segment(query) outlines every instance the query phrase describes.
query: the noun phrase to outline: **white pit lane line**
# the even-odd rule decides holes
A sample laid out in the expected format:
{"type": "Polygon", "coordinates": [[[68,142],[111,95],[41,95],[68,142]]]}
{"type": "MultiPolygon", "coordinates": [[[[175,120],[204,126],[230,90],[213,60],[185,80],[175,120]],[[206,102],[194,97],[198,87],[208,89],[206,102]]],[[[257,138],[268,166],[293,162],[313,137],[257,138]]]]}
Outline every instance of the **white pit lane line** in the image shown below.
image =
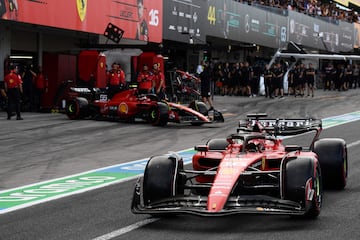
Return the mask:
{"type": "Polygon", "coordinates": [[[360,144],[360,140],[353,142],[349,144],[347,144],[347,147],[350,148],[356,146],[360,144]]]}
{"type": "MultiPolygon", "coordinates": [[[[157,221],[160,219],[158,218],[149,218],[135,223],[131,225],[121,228],[112,232],[98,237],[91,240],[110,240],[114,238],[118,237],[125,234],[129,232],[137,229],[141,227],[157,221]]],[[[347,144],[347,148],[350,148],[360,145],[360,140],[347,144]]]]}
{"type": "Polygon", "coordinates": [[[124,227],[107,234],[103,235],[93,239],[91,240],[109,240],[122,235],[139,228],[146,225],[154,222],[159,220],[159,218],[149,218],[144,220],[143,220],[128,226],[124,227]]]}

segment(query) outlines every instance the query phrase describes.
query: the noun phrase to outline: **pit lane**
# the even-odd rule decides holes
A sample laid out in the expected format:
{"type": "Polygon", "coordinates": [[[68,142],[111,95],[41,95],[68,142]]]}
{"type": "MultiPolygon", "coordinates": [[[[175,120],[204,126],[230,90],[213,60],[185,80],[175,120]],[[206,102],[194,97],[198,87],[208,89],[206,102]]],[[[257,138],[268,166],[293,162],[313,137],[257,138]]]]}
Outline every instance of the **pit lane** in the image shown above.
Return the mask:
{"type": "MultiPolygon", "coordinates": [[[[162,128],[156,128],[142,124],[129,124],[114,122],[80,121],[69,121],[61,115],[50,115],[24,114],[25,120],[20,124],[16,121],[9,122],[12,128],[1,128],[1,165],[0,188],[7,189],[75,174],[81,172],[143,158],[158,153],[165,153],[169,150],[178,151],[205,142],[208,138],[222,136],[234,132],[237,120],[250,112],[266,112],[272,117],[300,117],[311,114],[322,118],[356,111],[360,99],[353,91],[341,93],[347,99],[339,103],[337,93],[327,93],[335,96],[324,95],[309,99],[304,98],[300,100],[292,98],[270,100],[262,98],[250,99],[239,97],[216,97],[215,101],[220,109],[229,114],[224,125],[208,125],[200,127],[173,125],[162,128]]],[[[130,226],[146,218],[146,216],[134,216],[128,211],[134,182],[129,181],[20,210],[2,215],[0,217],[0,239],[40,239],[91,239],[130,226]]],[[[208,237],[214,233],[212,238],[234,239],[240,236],[244,239],[262,239],[254,238],[255,226],[261,230],[263,238],[269,232],[274,235],[274,239],[289,239],[292,231],[303,233],[303,239],[310,232],[317,231],[309,223],[284,217],[262,216],[241,216],[214,220],[186,216],[168,220],[160,220],[124,235],[120,235],[117,239],[143,239],[147,236],[159,239],[168,239],[170,233],[176,239],[208,237]],[[285,234],[275,233],[276,228],[285,234]],[[235,227],[231,227],[233,220],[237,223],[235,227]],[[263,224],[272,219],[272,224],[263,224]],[[186,236],[181,229],[186,229],[186,236]]],[[[342,219],[350,213],[350,220],[355,213],[340,204],[340,211],[337,205],[343,197],[349,203],[354,191],[350,184],[357,182],[353,180],[353,161],[357,161],[359,154],[356,145],[350,149],[350,182],[347,190],[340,193],[327,193],[325,205],[319,221],[315,224],[327,222],[332,228],[323,226],[328,232],[324,236],[332,236],[334,225],[331,219],[325,220],[334,215],[342,219]]],[[[352,123],[325,130],[321,136],[344,137],[349,144],[357,142],[358,120],[352,123]]],[[[0,120],[2,125],[8,121],[0,120]]],[[[345,225],[343,232],[349,228],[345,225]]],[[[348,220],[343,222],[354,224],[348,220]]],[[[348,239],[353,239],[354,233],[348,239]]]]}

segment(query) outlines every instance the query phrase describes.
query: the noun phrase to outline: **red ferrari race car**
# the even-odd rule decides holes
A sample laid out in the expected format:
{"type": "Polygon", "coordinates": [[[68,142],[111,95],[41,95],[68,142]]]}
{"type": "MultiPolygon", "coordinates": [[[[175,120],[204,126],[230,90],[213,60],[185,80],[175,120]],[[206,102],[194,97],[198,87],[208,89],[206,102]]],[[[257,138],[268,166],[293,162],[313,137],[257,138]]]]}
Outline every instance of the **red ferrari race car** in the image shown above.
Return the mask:
{"type": "Polygon", "coordinates": [[[76,93],[67,101],[66,108],[66,114],[71,119],[79,119],[90,118],[95,119],[104,118],[117,119],[127,121],[135,121],[139,120],[149,122],[157,126],[165,126],[168,122],[181,123],[189,123],[193,125],[201,125],[206,123],[219,122],[224,122],[223,115],[218,110],[209,111],[204,103],[199,101],[193,101],[188,106],[159,100],[155,94],[138,94],[137,88],[131,88],[120,92],[116,94],[109,100],[105,92],[101,92],[97,89],[79,88],[72,88],[71,90],[76,93]]]}
{"type": "Polygon", "coordinates": [[[259,119],[266,114],[253,114],[244,121],[240,121],[238,132],[225,138],[211,139],[204,145],[194,147],[198,152],[193,156],[192,161],[193,168],[189,170],[184,169],[182,157],[175,153],[151,157],[146,166],[143,176],[138,179],[134,190],[131,211],[136,214],[150,214],[156,216],[162,216],[168,214],[192,214],[202,216],[220,216],[243,213],[280,214],[302,216],[308,218],[316,218],[320,213],[323,200],[323,186],[340,189],[345,187],[347,179],[347,147],[344,139],[334,138],[318,139],[322,128],[322,120],[308,119],[259,119]],[[283,145],[283,140],[281,136],[301,134],[310,132],[315,133],[309,147],[303,147],[296,145],[283,145]]]}

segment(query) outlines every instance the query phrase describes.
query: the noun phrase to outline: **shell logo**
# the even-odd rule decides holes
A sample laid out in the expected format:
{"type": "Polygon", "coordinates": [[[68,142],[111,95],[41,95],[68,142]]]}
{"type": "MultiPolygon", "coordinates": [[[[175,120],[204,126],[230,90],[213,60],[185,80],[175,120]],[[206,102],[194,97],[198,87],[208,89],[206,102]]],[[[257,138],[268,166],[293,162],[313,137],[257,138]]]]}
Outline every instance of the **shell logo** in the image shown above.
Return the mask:
{"type": "Polygon", "coordinates": [[[264,157],[262,157],[262,161],[261,166],[262,170],[265,170],[266,166],[266,158],[264,157]]]}
{"type": "Polygon", "coordinates": [[[88,0],[76,0],[77,4],[77,9],[79,17],[81,21],[84,21],[86,15],[87,1],[88,0]]]}
{"type": "Polygon", "coordinates": [[[119,104],[119,112],[122,113],[127,114],[128,112],[128,107],[126,103],[123,102],[119,104]]]}

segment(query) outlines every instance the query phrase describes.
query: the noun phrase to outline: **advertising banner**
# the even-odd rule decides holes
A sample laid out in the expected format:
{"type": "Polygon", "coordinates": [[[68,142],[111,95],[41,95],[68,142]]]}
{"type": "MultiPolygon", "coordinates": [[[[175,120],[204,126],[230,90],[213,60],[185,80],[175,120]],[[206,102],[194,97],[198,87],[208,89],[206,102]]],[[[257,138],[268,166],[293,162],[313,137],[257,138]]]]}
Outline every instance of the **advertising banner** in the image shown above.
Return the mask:
{"type": "Polygon", "coordinates": [[[109,23],[113,24],[124,31],[123,38],[155,42],[162,42],[162,30],[163,22],[162,18],[163,12],[162,8],[163,4],[163,0],[123,0],[119,1],[111,0],[92,1],[88,0],[40,0],[0,0],[0,18],[2,19],[47,26],[72,30],[94,33],[99,34],[103,34],[109,23]]]}
{"type": "Polygon", "coordinates": [[[345,22],[340,21],[338,24],[331,23],[314,17],[306,16],[304,14],[295,12],[293,11],[289,11],[289,40],[302,45],[313,48],[313,49],[326,50],[330,52],[348,52],[353,50],[354,32],[352,24],[345,22]]]}
{"type": "Polygon", "coordinates": [[[354,23],[354,48],[359,48],[360,46],[360,24],[358,23],[354,23]]]}
{"type": "Polygon", "coordinates": [[[338,29],[339,31],[339,52],[352,52],[354,47],[354,25],[356,24],[351,24],[347,22],[341,21],[340,20],[338,29]]]}
{"type": "Polygon", "coordinates": [[[276,48],[283,46],[287,41],[287,17],[281,14],[277,14],[270,11],[255,7],[247,4],[229,0],[208,0],[207,19],[207,26],[205,26],[208,35],[227,39],[256,44],[269,47],[276,48]]]}
{"type": "Polygon", "coordinates": [[[205,43],[206,35],[207,33],[205,24],[206,20],[207,0],[168,0],[164,2],[164,38],[170,40],[189,43],[190,36],[194,43],[202,44],[205,43]]]}

